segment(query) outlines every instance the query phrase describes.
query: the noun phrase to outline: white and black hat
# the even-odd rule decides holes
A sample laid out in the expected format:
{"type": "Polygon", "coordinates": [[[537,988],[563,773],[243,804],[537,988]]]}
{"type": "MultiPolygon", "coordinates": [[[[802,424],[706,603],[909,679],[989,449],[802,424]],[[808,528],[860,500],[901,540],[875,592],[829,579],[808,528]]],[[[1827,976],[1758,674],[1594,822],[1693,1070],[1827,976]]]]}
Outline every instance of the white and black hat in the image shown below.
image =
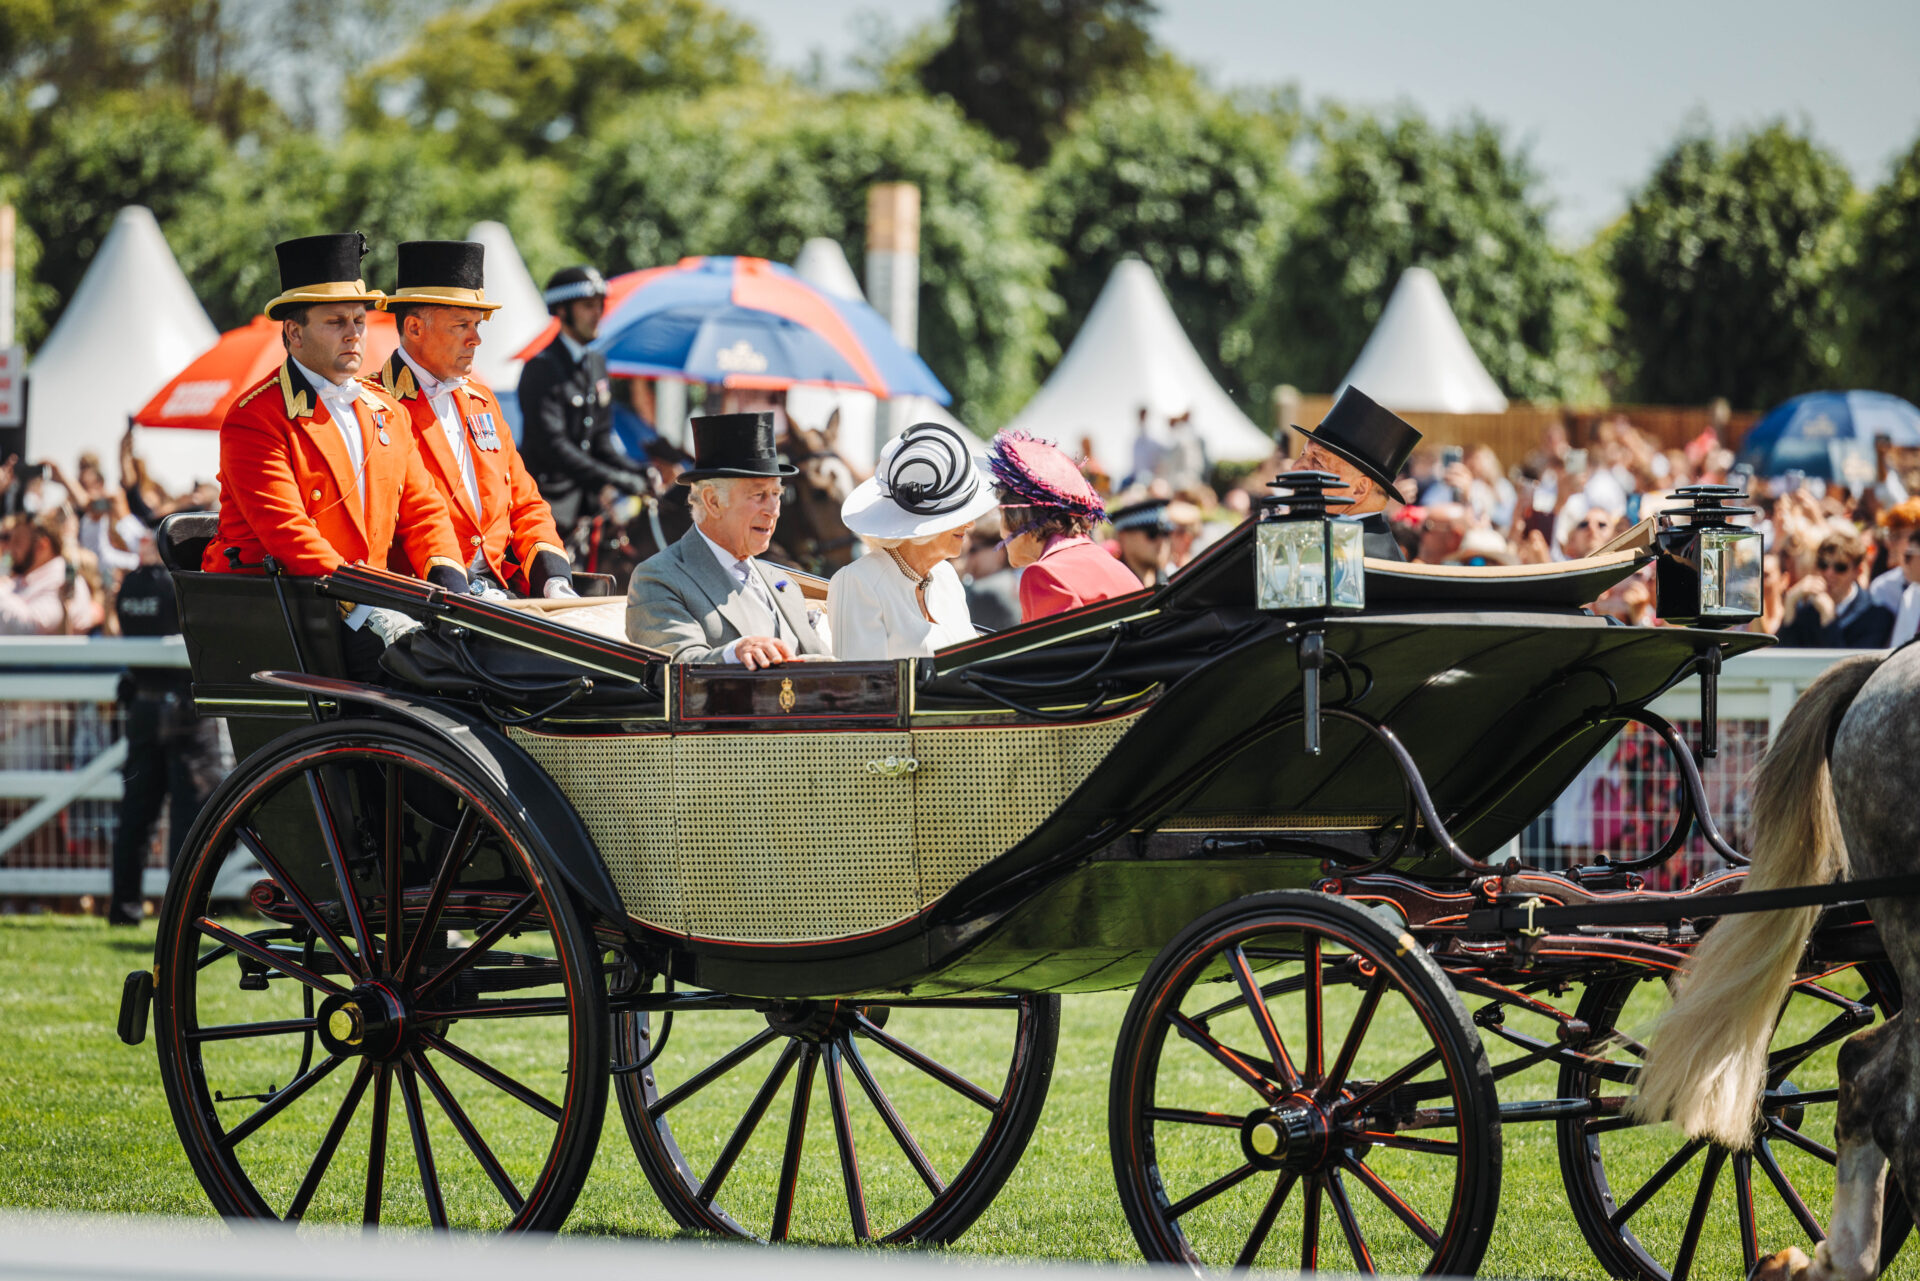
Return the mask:
{"type": "Polygon", "coordinates": [[[606,296],[608,292],[607,283],[599,271],[590,264],[559,269],[550,277],[542,294],[543,300],[550,310],[562,304],[580,299],[606,296]]]}
{"type": "Polygon", "coordinates": [[[850,530],[865,537],[912,539],[930,536],[972,523],[999,505],[991,480],[980,472],[964,438],[957,430],[942,424],[921,422],[884,446],[873,477],[857,486],[842,504],[841,518],[850,530]]]}

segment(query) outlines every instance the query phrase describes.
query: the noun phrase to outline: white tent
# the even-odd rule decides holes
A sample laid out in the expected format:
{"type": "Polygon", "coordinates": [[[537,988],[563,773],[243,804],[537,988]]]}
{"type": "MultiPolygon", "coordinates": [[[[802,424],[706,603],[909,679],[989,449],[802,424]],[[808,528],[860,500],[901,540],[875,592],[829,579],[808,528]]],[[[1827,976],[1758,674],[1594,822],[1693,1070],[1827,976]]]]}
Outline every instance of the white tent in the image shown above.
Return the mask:
{"type": "MultiPolygon", "coordinates": [[[[151,211],[134,205],[121,210],[69,302],[29,366],[27,459],[51,458],[71,475],[82,451],[98,453],[110,483],[118,480],[117,451],[130,417],[166,382],[219,337],[175,260],[151,211]]],[[[197,479],[212,479],[218,469],[217,433],[179,430],[142,430],[136,445],[156,479],[170,490],[184,489],[197,479]]]]}
{"type": "Polygon", "coordinates": [[[1457,413],[1499,413],[1508,409],[1507,399],[1472,350],[1433,272],[1416,266],[1405,270],[1365,346],[1335,393],[1353,384],[1383,406],[1399,411],[1457,413]]]}
{"type": "Polygon", "coordinates": [[[485,289],[489,299],[503,304],[482,327],[482,344],[476,355],[475,374],[498,393],[516,390],[522,363],[514,356],[547,326],[549,316],[539,289],[519,253],[508,228],[496,221],[481,221],[470,230],[467,238],[485,244],[485,289]]]}
{"type": "Polygon", "coordinates": [[[1148,411],[1149,433],[1160,444],[1167,444],[1166,421],[1187,412],[1214,461],[1263,460],[1273,452],[1273,440],[1256,426],[1215,382],[1179,324],[1151,268],[1137,259],[1126,259],[1115,268],[1058,368],[1009,426],[1054,441],[1070,452],[1078,452],[1083,437],[1090,439],[1096,460],[1117,479],[1130,471],[1142,407],[1148,411]]]}

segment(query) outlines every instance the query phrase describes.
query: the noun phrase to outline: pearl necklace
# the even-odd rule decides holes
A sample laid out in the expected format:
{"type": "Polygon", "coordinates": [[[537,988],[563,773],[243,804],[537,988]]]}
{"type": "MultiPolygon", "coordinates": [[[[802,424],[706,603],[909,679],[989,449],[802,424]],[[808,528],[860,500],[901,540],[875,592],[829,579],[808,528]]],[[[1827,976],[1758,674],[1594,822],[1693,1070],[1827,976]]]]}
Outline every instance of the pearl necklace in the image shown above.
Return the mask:
{"type": "Polygon", "coordinates": [[[916,574],[896,548],[889,547],[885,550],[898,568],[914,585],[917,606],[923,617],[930,622],[935,621],[932,617],[926,595],[932,574],[922,575],[916,574]]]}

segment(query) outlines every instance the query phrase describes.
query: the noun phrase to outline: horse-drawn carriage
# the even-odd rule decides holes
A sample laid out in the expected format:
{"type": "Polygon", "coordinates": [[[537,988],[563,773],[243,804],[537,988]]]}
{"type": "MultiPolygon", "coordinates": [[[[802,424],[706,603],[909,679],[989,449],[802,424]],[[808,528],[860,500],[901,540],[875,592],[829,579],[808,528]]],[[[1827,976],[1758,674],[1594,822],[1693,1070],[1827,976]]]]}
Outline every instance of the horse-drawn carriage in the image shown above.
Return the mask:
{"type": "Polygon", "coordinates": [[[689,1228],[760,1239],[953,1241],[985,1210],[1035,1132],[1053,1068],[1062,993],[1135,989],[1111,1062],[1110,1147],[1124,1212],[1148,1258],[1196,1263],[1470,1274],[1485,1251],[1501,1193],[1503,1127],[1549,1126],[1575,1220],[1610,1272],[1656,1279],[1754,1259],[1767,1236],[1819,1234],[1813,1210],[1831,1189],[1833,1088],[1809,1081],[1814,1058],[1898,1003],[1897,986],[1858,904],[1829,910],[1780,1020],[1754,1147],[1734,1153],[1626,1117],[1644,1016],[1743,877],[1737,869],[1654,895],[1638,879],[1698,831],[1735,866],[1745,861],[1716,832],[1690,745],[1648,705],[1698,673],[1709,751],[1721,662],[1767,640],[1710,626],[1622,627],[1578,608],[1657,556],[1667,612],[1724,624],[1757,589],[1755,552],[1702,494],[1692,522],[1567,565],[1476,570],[1364,562],[1310,502],[1297,505],[1305,540],[1250,522],[1161,587],[905,662],[696,667],[524,612],[353,567],[321,581],[197,574],[199,529],[178,517],[166,527],[201,710],[228,717],[240,761],[189,837],[163,910],[154,971],[130,975],[121,1032],[139,1040],[151,1005],[166,1093],[195,1171],[223,1215],[500,1229],[557,1229],[582,1190],[612,1088],[638,1160],[673,1220],[689,1228]],[[1672,838],[1637,859],[1546,872],[1501,854],[1625,723],[1657,732],[1682,782],[1672,838]],[[337,621],[343,600],[404,610],[427,624],[390,655],[384,684],[344,679],[337,621]],[[235,856],[263,869],[242,912],[211,900],[216,875],[235,856]],[[1607,925],[1538,924],[1578,909],[1607,925]]]}

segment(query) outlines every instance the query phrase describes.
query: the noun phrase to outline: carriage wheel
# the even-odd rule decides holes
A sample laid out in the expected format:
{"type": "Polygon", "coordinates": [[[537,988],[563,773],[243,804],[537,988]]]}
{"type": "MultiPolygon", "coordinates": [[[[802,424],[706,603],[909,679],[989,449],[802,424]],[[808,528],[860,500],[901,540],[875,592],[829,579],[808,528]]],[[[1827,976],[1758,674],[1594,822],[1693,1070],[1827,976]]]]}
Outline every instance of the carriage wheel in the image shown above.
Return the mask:
{"type": "Polygon", "coordinates": [[[1365,908],[1321,893],[1279,892],[1253,895],[1222,906],[1190,925],[1160,952],[1138,987],[1119,1035],[1110,1094],[1110,1140],[1121,1202],[1148,1260],[1202,1267],[1472,1274],[1484,1251],[1497,1207],[1501,1159],[1499,1107],[1485,1051],[1450,983],[1411,937],[1365,908]]]}
{"type": "Polygon", "coordinates": [[[1059,1002],[1056,996],[984,997],[882,1003],[715,1001],[665,1015],[624,1012],[615,1017],[615,1051],[620,1063],[648,1065],[616,1074],[615,1089],[637,1158],[667,1210],[682,1227],[746,1239],[947,1243],[957,1239],[988,1206],[1022,1154],[1044,1106],[1058,1036],[1059,1002]]]}
{"type": "Polygon", "coordinates": [[[529,831],[491,782],[429,735],[385,723],[341,721],[298,730],[261,749],[217,790],[187,841],[160,919],[155,1015],[161,1071],[177,1130],[213,1205],[222,1215],[492,1231],[559,1228],[588,1173],[604,1114],[607,1016],[597,951],[536,832],[529,831]],[[250,854],[266,872],[243,911],[216,907],[208,895],[228,856],[250,854]]]}
{"type": "MultiPolygon", "coordinates": [[[[1594,984],[1583,995],[1574,1015],[1592,1030],[1584,1050],[1594,1066],[1563,1065],[1558,1094],[1600,1102],[1596,1115],[1557,1122],[1561,1169],[1571,1207],[1595,1256],[1613,1276],[1639,1281],[1684,1281],[1691,1276],[1730,1275],[1738,1257],[1743,1276],[1759,1257],[1786,1246],[1820,1241],[1834,1186],[1835,1057],[1840,1043],[1867,1024],[1872,1009],[1898,1008],[1897,987],[1889,967],[1875,962],[1797,983],[1781,1016],[1769,1054],[1772,1069],[1753,1146],[1744,1153],[1681,1137],[1672,1127],[1635,1125],[1619,1114],[1645,1049],[1631,1031],[1645,1029],[1669,1002],[1664,975],[1648,972],[1594,984]]],[[[1912,1227],[1903,1198],[1889,1177],[1882,1235],[1883,1271],[1912,1227]]]]}

